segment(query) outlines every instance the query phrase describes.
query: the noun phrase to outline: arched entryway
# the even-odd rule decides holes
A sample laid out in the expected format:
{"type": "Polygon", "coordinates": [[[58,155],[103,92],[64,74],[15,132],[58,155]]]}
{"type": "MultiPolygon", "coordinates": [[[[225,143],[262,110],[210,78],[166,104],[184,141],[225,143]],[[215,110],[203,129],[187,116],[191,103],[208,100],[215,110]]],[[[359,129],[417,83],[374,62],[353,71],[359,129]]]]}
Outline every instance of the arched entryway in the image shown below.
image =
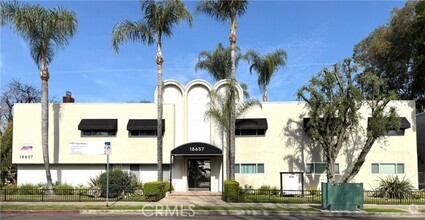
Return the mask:
{"type": "Polygon", "coordinates": [[[223,166],[223,154],[221,149],[211,144],[200,142],[194,142],[190,143],[187,143],[177,147],[172,150],[170,156],[171,167],[170,172],[170,184],[173,184],[173,179],[182,186],[177,186],[178,191],[221,191],[222,187],[223,173],[222,164],[223,166]],[[178,175],[173,176],[173,170],[179,170],[182,178],[178,175]]]}

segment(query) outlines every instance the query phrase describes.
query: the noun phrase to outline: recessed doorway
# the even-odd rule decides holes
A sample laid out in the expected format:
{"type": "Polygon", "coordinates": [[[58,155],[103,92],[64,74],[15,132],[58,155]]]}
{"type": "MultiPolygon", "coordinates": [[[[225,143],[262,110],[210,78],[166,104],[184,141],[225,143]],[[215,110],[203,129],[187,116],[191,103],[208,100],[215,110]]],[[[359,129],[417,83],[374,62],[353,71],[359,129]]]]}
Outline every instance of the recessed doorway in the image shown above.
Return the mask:
{"type": "Polygon", "coordinates": [[[210,191],[211,189],[211,160],[209,159],[189,159],[188,162],[188,181],[189,191],[210,191]]]}

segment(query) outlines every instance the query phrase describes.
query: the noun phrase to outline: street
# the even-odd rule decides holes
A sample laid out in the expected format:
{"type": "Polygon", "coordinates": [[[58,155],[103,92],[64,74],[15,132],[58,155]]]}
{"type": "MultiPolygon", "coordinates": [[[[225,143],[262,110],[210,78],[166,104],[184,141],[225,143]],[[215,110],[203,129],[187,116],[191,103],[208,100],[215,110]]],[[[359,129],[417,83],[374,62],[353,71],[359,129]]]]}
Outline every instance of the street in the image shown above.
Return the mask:
{"type": "MultiPolygon", "coordinates": [[[[297,216],[296,214],[292,215],[284,216],[236,216],[210,215],[207,216],[203,215],[196,216],[191,217],[187,216],[182,217],[172,216],[164,217],[166,216],[151,216],[149,217],[141,215],[74,215],[63,215],[47,214],[43,215],[33,214],[5,214],[0,216],[2,220],[74,220],[78,219],[85,220],[113,220],[118,219],[122,220],[145,219],[154,220],[177,219],[205,220],[232,220],[236,219],[243,220],[269,220],[276,219],[299,220],[338,220],[361,219],[365,220],[368,219],[374,220],[375,219],[382,219],[382,216],[370,217],[366,217],[356,218],[355,216],[349,217],[345,217],[337,216],[333,217],[325,216],[303,215],[297,216]]],[[[419,217],[415,218],[410,217],[408,218],[400,218],[400,216],[394,216],[392,219],[424,219],[419,217]]],[[[386,219],[390,219],[392,217],[385,216],[386,219]]]]}

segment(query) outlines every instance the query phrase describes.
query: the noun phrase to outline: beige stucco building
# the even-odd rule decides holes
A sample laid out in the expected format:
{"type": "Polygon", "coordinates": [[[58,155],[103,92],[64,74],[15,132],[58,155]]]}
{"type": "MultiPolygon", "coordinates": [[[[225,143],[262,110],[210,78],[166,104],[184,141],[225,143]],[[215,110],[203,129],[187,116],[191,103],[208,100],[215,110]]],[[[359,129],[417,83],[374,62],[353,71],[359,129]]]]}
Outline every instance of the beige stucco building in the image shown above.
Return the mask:
{"type": "MultiPolygon", "coordinates": [[[[144,182],[156,180],[156,103],[62,103],[50,105],[49,128],[49,150],[53,181],[75,185],[80,184],[88,185],[89,179],[106,170],[105,146],[111,146],[109,161],[113,168],[118,168],[132,172],[144,182]]],[[[237,121],[236,130],[236,178],[242,185],[247,184],[257,188],[263,185],[269,185],[284,189],[319,188],[321,182],[326,181],[324,158],[319,147],[310,142],[304,130],[304,122],[308,112],[303,102],[268,102],[259,107],[255,107],[237,121]]],[[[226,156],[223,149],[221,133],[214,122],[204,116],[208,107],[210,90],[222,90],[225,82],[221,81],[214,85],[202,80],[194,80],[185,86],[175,81],[166,81],[164,85],[164,123],[163,150],[164,178],[169,179],[172,175],[172,183],[176,191],[200,190],[221,191],[224,175],[226,156]]],[[[418,169],[417,164],[415,103],[411,101],[395,101],[390,104],[396,106],[400,115],[406,123],[399,131],[391,133],[373,146],[354,182],[363,182],[366,189],[373,189],[379,179],[391,175],[397,175],[408,179],[418,188],[418,169]]],[[[18,184],[45,182],[41,143],[41,104],[15,104],[14,111],[13,162],[18,165],[18,184]]],[[[337,160],[338,179],[342,177],[356,154],[365,134],[364,129],[353,135],[355,142],[348,143],[340,153],[337,160]]],[[[361,110],[363,119],[362,126],[366,128],[370,111],[365,107],[361,110]]],[[[243,100],[241,94],[238,100],[243,100]]]]}

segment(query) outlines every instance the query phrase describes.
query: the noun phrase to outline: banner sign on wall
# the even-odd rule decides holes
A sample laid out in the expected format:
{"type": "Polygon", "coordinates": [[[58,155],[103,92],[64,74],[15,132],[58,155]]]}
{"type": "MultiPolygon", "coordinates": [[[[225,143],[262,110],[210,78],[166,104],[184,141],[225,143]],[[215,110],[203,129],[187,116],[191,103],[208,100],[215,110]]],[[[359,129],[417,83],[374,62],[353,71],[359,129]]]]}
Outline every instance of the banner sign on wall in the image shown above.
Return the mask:
{"type": "MultiPolygon", "coordinates": [[[[99,141],[95,142],[94,141],[92,142],[69,142],[69,154],[76,155],[104,155],[108,153],[106,147],[108,145],[110,149],[110,142],[103,142],[99,141]]],[[[110,154],[110,150],[109,148],[109,152],[110,154]]]]}

